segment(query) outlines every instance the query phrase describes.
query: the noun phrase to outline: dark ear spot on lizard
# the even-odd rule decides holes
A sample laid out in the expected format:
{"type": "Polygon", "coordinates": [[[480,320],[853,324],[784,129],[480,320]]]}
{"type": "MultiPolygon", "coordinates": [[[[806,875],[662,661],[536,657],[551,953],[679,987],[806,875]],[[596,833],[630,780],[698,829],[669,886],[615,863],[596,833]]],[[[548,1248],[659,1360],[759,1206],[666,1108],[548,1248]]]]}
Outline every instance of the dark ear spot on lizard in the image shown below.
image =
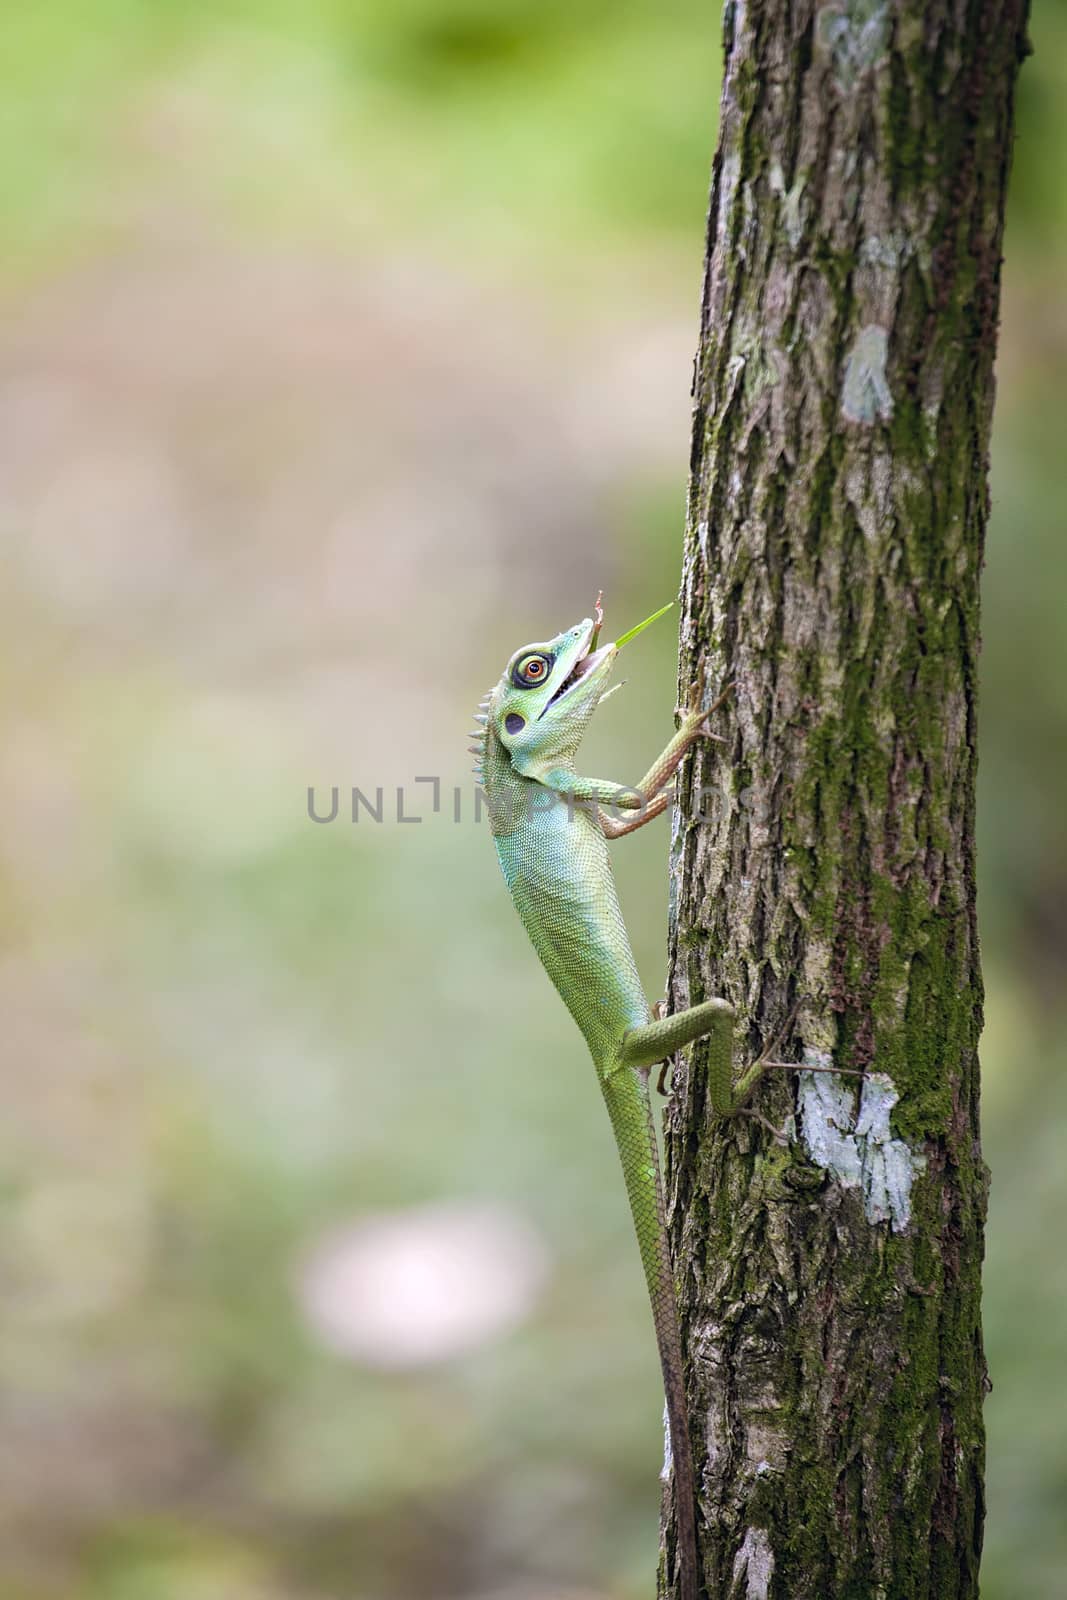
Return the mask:
{"type": "Polygon", "coordinates": [[[517,713],[511,712],[505,717],[505,727],[507,732],[512,735],[518,734],[525,726],[525,719],[517,713]]]}

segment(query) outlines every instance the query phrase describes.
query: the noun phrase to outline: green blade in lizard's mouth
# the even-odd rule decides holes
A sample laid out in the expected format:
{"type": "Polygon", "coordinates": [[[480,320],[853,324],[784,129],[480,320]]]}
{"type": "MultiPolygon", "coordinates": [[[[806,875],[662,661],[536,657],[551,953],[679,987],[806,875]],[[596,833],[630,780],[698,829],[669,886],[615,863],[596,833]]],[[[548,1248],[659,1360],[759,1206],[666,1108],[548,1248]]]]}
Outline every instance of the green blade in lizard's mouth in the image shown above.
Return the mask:
{"type": "Polygon", "coordinates": [[[624,634],[615,641],[616,648],[620,648],[639,634],[673,607],[675,602],[671,601],[649,617],[624,634]]]}

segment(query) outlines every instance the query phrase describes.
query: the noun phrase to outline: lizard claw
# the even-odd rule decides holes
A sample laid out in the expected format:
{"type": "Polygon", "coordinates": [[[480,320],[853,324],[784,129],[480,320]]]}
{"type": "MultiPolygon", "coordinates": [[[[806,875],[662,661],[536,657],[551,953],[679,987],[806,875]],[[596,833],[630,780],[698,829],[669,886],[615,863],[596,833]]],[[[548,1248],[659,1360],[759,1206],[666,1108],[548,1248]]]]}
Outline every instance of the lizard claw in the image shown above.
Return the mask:
{"type": "Polygon", "coordinates": [[[735,687],[734,680],[729,680],[715,700],[707,708],[703,707],[706,676],[703,662],[701,662],[696,678],[690,689],[686,709],[678,708],[676,712],[694,736],[704,736],[721,743],[725,741],[719,736],[712,733],[707,725],[708,720],[725,702],[735,687]]]}
{"type": "Polygon", "coordinates": [[[675,707],[675,717],[685,722],[689,722],[700,716],[704,692],[705,672],[704,664],[701,663],[694,681],[690,687],[685,705],[675,707]]]}
{"type": "Polygon", "coordinates": [[[695,679],[690,688],[688,700],[688,709],[691,714],[699,712],[702,708],[706,679],[706,667],[705,662],[701,660],[695,679]]]}
{"type": "MultiPolygon", "coordinates": [[[[667,1095],[666,1077],[672,1063],[669,1057],[661,1063],[656,1085],[657,1091],[660,1095],[667,1095]]],[[[651,1003],[651,1012],[654,1020],[661,1021],[668,1015],[668,1001],[664,998],[651,1003]]]]}

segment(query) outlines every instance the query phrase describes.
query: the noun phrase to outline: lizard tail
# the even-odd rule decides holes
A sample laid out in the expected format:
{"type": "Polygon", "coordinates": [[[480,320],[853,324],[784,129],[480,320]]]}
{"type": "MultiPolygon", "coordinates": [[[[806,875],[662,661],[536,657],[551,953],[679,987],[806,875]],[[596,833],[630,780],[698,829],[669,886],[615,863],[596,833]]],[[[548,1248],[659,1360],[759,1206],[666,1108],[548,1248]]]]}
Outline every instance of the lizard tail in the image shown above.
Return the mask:
{"type": "Polygon", "coordinates": [[[677,1532],[676,1565],[676,1600],[698,1600],[701,1592],[696,1543],[695,1508],[695,1483],[689,1433],[680,1330],[673,1271],[666,1229],[665,1203],[656,1138],[648,1092],[648,1069],[621,1066],[600,1080],[620,1155],[651,1304],[664,1382],[674,1483],[674,1509],[677,1532]]]}

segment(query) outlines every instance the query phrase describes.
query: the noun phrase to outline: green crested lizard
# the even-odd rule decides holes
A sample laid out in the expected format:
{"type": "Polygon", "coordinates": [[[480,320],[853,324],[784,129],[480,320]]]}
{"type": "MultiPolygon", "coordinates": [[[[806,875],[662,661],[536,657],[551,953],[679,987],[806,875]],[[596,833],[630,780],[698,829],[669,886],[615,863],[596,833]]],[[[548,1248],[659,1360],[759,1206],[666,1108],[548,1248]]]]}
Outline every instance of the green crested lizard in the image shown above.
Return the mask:
{"type": "Polygon", "coordinates": [[[618,639],[598,646],[602,617],[598,596],[595,620],[588,618],[546,642],[529,644],[515,653],[478,712],[474,746],[500,863],[514,903],[545,968],[587,1041],[617,1142],[652,1307],[666,1396],[677,1530],[676,1574],[678,1600],[697,1600],[701,1592],[696,1544],[694,1471],[690,1446],[680,1330],[656,1138],[649,1097],[649,1070],[699,1037],[708,1037],[708,1088],[713,1107],[720,1116],[738,1113],[769,1066],[787,1065],[759,1058],[735,1082],[733,1068],[734,1009],[723,999],[711,999],[668,1017],[649,1009],[617,898],[607,842],[634,831],[662,812],[674,797],[667,787],[686,752],[699,737],[709,735],[708,718],[726,696],[704,709],[702,687],[692,695],[677,733],[634,789],[577,774],[574,763],[580,740],[606,688],[619,649],[670,606],[618,639]]]}

